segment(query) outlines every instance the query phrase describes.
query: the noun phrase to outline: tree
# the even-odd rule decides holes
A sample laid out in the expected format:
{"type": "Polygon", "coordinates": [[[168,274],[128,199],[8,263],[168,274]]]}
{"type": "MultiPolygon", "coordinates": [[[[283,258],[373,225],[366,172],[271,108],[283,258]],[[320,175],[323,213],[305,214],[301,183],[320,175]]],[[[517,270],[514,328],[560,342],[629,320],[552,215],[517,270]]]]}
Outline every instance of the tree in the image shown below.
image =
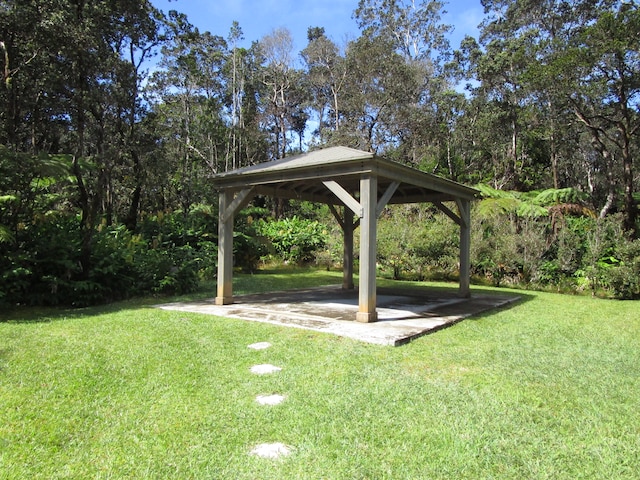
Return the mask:
{"type": "Polygon", "coordinates": [[[304,102],[304,94],[301,88],[302,82],[302,73],[295,69],[293,57],[293,42],[290,31],[285,28],[279,28],[264,36],[259,43],[263,59],[263,82],[265,89],[265,112],[268,119],[269,129],[272,133],[275,149],[274,158],[282,158],[286,156],[289,139],[288,132],[291,125],[292,116],[298,115],[304,102]]]}
{"type": "MultiPolygon", "coordinates": [[[[447,98],[440,93],[451,89],[445,65],[450,53],[446,34],[452,27],[441,23],[442,3],[438,1],[370,0],[360,0],[354,15],[366,39],[378,48],[383,45],[401,59],[405,65],[399,68],[398,58],[392,57],[387,53],[373,57],[369,61],[398,63],[398,68],[391,67],[390,76],[396,76],[395,80],[405,88],[404,96],[396,96],[397,90],[388,98],[397,104],[393,107],[393,126],[387,140],[387,154],[393,151],[396,158],[419,166],[431,163],[446,149],[447,142],[442,140],[438,117],[440,108],[437,101],[447,98]]],[[[389,64],[381,68],[390,68],[389,64]]]]}
{"type": "Polygon", "coordinates": [[[602,12],[597,21],[585,28],[583,32],[574,38],[566,52],[559,60],[567,70],[576,92],[569,95],[575,114],[592,136],[595,148],[604,154],[608,143],[619,152],[622,160],[622,176],[623,202],[625,215],[624,228],[637,238],[640,232],[637,223],[637,207],[635,199],[633,164],[634,140],[640,128],[640,35],[640,10],[636,4],[621,4],[617,10],[602,12]]]}
{"type": "MultiPolygon", "coordinates": [[[[223,113],[226,90],[224,69],[227,56],[227,44],[223,38],[206,32],[202,33],[190,23],[184,15],[172,10],[169,15],[170,41],[163,48],[159,68],[153,76],[148,90],[153,94],[156,119],[164,140],[162,144],[164,156],[173,159],[168,176],[172,181],[168,187],[186,215],[193,203],[203,201],[207,194],[204,185],[207,177],[224,170],[228,161],[227,153],[228,129],[223,113]]],[[[156,179],[164,184],[163,179],[156,179]]]]}
{"type": "Polygon", "coordinates": [[[342,104],[343,119],[341,129],[332,133],[330,139],[332,143],[343,144],[380,154],[386,152],[400,141],[400,117],[404,108],[415,99],[419,91],[419,85],[412,69],[387,41],[381,38],[369,38],[364,36],[349,44],[346,54],[348,76],[344,86],[344,100],[342,104]]]}
{"type": "Polygon", "coordinates": [[[583,180],[574,176],[565,180],[566,184],[576,185],[582,183],[593,192],[594,203],[600,203],[601,217],[614,208],[618,185],[622,185],[627,229],[636,232],[636,206],[633,200],[633,136],[637,134],[638,58],[638,6],[611,0],[583,0],[571,3],[553,0],[537,1],[521,1],[483,0],[488,16],[482,26],[482,38],[485,51],[476,56],[477,78],[482,82],[478,90],[509,106],[508,115],[512,133],[510,155],[515,168],[531,157],[531,144],[526,145],[526,137],[532,125],[538,125],[538,141],[547,153],[555,189],[561,186],[561,165],[567,173],[575,169],[572,164],[585,165],[583,180]],[[562,145],[579,145],[577,122],[590,140],[580,148],[570,150],[562,145]],[[601,204],[596,196],[599,191],[606,192],[601,204]],[[588,161],[582,161],[574,154],[581,151],[588,161]],[[615,165],[615,158],[622,158],[621,169],[615,165]]]}
{"type": "Polygon", "coordinates": [[[300,53],[306,64],[306,83],[310,91],[312,109],[316,110],[319,124],[317,134],[322,143],[325,125],[333,131],[339,130],[341,121],[341,94],[347,78],[347,64],[337,45],[325,35],[323,27],[308,28],[308,46],[300,53]]]}
{"type": "Polygon", "coordinates": [[[162,16],[149,2],[87,2],[83,0],[67,0],[59,2],[40,2],[27,0],[23,2],[8,1],[3,4],[1,21],[4,82],[3,101],[4,141],[17,151],[36,153],[67,153],[72,155],[72,174],[75,180],[75,194],[72,199],[81,212],[82,247],[81,259],[83,275],[89,275],[92,238],[99,216],[105,212],[110,222],[115,203],[122,205],[131,202],[125,211],[137,213],[142,169],[142,154],[138,126],[144,114],[140,97],[140,86],[145,74],[142,66],[157,44],[162,16]],[[129,173],[135,179],[132,185],[115,185],[114,175],[116,171],[129,173]]]}
{"type": "Polygon", "coordinates": [[[408,60],[416,60],[437,63],[441,55],[448,53],[449,46],[446,36],[451,27],[440,22],[443,3],[437,0],[421,0],[417,2],[413,0],[359,0],[358,7],[354,13],[356,19],[365,36],[372,37],[381,37],[390,42],[401,55],[408,60]]]}
{"type": "Polygon", "coordinates": [[[231,108],[230,114],[231,120],[231,127],[229,130],[230,138],[229,145],[226,156],[226,166],[225,170],[228,170],[230,163],[233,170],[239,165],[239,154],[241,149],[239,143],[239,128],[242,123],[242,97],[244,82],[244,77],[242,74],[242,53],[238,46],[238,42],[244,38],[242,30],[238,22],[234,20],[228,36],[228,42],[231,46],[230,57],[227,61],[231,68],[229,87],[230,85],[231,108]]]}

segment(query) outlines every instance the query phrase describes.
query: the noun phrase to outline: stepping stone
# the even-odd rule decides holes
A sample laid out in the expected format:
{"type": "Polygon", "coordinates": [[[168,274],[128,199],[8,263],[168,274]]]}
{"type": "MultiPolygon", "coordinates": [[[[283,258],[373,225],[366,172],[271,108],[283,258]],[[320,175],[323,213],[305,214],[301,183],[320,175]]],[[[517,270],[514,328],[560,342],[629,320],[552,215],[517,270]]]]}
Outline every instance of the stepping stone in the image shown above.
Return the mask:
{"type": "Polygon", "coordinates": [[[258,445],[251,450],[251,454],[265,458],[276,459],[280,457],[289,455],[292,451],[292,448],[288,446],[278,442],[276,443],[266,443],[258,445]]]}
{"type": "Polygon", "coordinates": [[[283,402],[286,398],[282,395],[274,394],[272,395],[259,395],[255,398],[257,402],[262,405],[277,405],[283,402]]]}
{"type": "Polygon", "coordinates": [[[272,346],[272,344],[268,342],[257,342],[259,343],[254,343],[250,345],[248,345],[248,348],[256,350],[261,350],[266,349],[272,346]]]}
{"type": "Polygon", "coordinates": [[[262,374],[268,374],[280,371],[283,368],[268,364],[263,364],[259,365],[255,365],[250,368],[252,373],[261,375],[262,374]]]}

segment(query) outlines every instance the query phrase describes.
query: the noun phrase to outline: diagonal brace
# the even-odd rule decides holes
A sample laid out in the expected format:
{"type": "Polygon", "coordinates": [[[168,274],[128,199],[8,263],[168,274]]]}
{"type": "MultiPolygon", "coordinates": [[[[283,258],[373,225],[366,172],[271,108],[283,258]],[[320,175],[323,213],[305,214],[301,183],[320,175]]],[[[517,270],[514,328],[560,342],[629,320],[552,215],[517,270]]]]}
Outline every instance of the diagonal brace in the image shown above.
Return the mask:
{"type": "Polygon", "coordinates": [[[341,185],[334,181],[323,181],[323,184],[354,213],[357,217],[362,218],[364,215],[363,207],[361,205],[349,192],[344,189],[341,185]]]}
{"type": "MultiPolygon", "coordinates": [[[[464,216],[460,215],[460,216],[444,205],[442,202],[438,201],[433,201],[433,204],[440,210],[453,220],[457,225],[462,226],[462,221],[463,223],[462,217],[464,216]]],[[[458,206],[459,210],[461,208],[459,204],[458,206]]]]}
{"type": "Polygon", "coordinates": [[[252,187],[241,190],[232,201],[221,214],[221,218],[222,222],[226,222],[230,218],[234,216],[236,212],[247,204],[251,197],[249,196],[253,189],[252,187]]]}
{"type": "Polygon", "coordinates": [[[400,184],[400,183],[394,180],[387,188],[385,192],[382,196],[377,203],[376,210],[376,217],[379,217],[386,206],[393,196],[400,184]]]}

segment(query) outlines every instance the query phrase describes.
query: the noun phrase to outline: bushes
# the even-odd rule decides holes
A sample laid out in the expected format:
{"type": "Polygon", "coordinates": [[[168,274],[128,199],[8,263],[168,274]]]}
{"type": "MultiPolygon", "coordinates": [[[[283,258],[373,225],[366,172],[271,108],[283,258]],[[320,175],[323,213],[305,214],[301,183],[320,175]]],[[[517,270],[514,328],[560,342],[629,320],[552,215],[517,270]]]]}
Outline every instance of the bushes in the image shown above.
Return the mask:
{"type": "Polygon", "coordinates": [[[93,234],[89,271],[81,271],[79,240],[81,236],[78,218],[68,215],[52,214],[35,219],[32,224],[23,226],[15,243],[0,245],[3,251],[0,263],[0,302],[14,304],[82,306],[106,302],[149,293],[185,293],[194,290],[201,279],[212,278],[215,268],[217,247],[211,231],[217,228],[216,222],[202,222],[201,213],[193,213],[185,216],[180,213],[172,215],[159,214],[145,218],[140,233],[134,234],[122,226],[100,225],[93,234]]]}
{"type": "Polygon", "coordinates": [[[234,254],[234,265],[247,273],[253,272],[257,270],[260,260],[264,256],[268,253],[267,248],[259,236],[259,232],[263,221],[262,218],[267,215],[267,209],[256,207],[250,207],[239,212],[236,216],[234,230],[233,252],[234,254]]]}
{"type": "Polygon", "coordinates": [[[79,247],[79,229],[74,219],[61,215],[52,214],[35,218],[31,225],[21,225],[14,242],[2,245],[1,258],[0,289],[3,293],[3,301],[13,303],[46,304],[59,304],[61,298],[70,298],[74,291],[74,281],[81,272],[78,253],[79,247]]]}
{"type": "Polygon", "coordinates": [[[598,219],[589,216],[579,217],[564,216],[552,220],[548,218],[521,218],[506,214],[488,217],[475,214],[473,220],[471,261],[474,274],[488,279],[497,285],[505,282],[525,287],[539,289],[551,289],[563,292],[578,292],[589,290],[594,294],[602,294],[621,299],[639,298],[640,294],[640,240],[631,241],[624,235],[621,218],[616,216],[598,219]]]}
{"type": "Polygon", "coordinates": [[[386,209],[385,215],[379,220],[378,237],[378,262],[382,267],[390,270],[394,279],[399,279],[404,275],[409,275],[417,280],[421,280],[434,275],[449,277],[455,275],[458,267],[459,235],[457,225],[444,215],[427,209],[413,206],[399,206],[386,209]]]}
{"type": "MultiPolygon", "coordinates": [[[[588,215],[522,216],[506,211],[479,211],[475,209],[472,216],[471,269],[474,276],[480,280],[485,279],[496,285],[511,285],[529,288],[578,293],[584,291],[620,299],[640,298],[640,240],[631,241],[624,235],[621,218],[615,215],[599,220],[588,215]]],[[[446,215],[421,207],[400,206],[386,209],[384,217],[380,219],[378,233],[378,263],[396,279],[408,276],[416,279],[455,276],[458,268],[459,244],[458,227],[446,215]]]]}
{"type": "Polygon", "coordinates": [[[315,252],[325,247],[328,240],[328,232],[326,227],[317,221],[294,217],[273,221],[261,220],[257,227],[257,233],[265,238],[272,247],[274,252],[286,262],[300,264],[311,262],[315,257],[315,252]]]}
{"type": "Polygon", "coordinates": [[[636,299],[640,298],[640,239],[633,241],[625,241],[618,245],[616,251],[617,257],[617,261],[611,262],[610,266],[603,269],[603,282],[608,285],[610,290],[615,298],[622,299],[636,299]]]}
{"type": "MultiPolygon", "coordinates": [[[[138,232],[130,232],[123,226],[102,224],[93,232],[89,270],[83,271],[80,255],[82,233],[78,217],[52,212],[32,216],[31,222],[22,222],[0,241],[0,304],[90,305],[143,294],[180,294],[194,290],[201,280],[214,278],[216,270],[217,242],[217,212],[209,206],[197,205],[188,212],[160,213],[143,217],[138,232]]],[[[530,288],[572,292],[588,291],[621,299],[640,298],[640,241],[627,241],[618,216],[598,219],[587,216],[557,215],[550,217],[520,216],[512,211],[472,212],[471,266],[473,275],[499,285],[511,284],[530,288]]],[[[386,208],[378,227],[378,263],[395,278],[454,278],[459,268],[459,228],[450,218],[432,208],[421,206],[395,206],[386,208]]],[[[251,272],[270,251],[288,263],[302,264],[321,259],[323,267],[341,259],[342,235],[333,219],[324,218],[334,228],[330,233],[321,221],[296,217],[275,221],[265,221],[266,210],[252,207],[237,214],[234,241],[235,266],[251,272]]]]}

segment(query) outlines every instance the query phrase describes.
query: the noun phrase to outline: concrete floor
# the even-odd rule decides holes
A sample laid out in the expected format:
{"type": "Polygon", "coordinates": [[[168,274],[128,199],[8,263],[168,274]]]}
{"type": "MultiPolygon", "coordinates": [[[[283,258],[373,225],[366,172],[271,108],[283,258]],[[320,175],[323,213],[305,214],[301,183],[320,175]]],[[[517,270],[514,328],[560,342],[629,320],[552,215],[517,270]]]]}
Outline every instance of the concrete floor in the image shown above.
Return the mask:
{"type": "Polygon", "coordinates": [[[473,292],[470,299],[457,298],[455,290],[445,291],[438,289],[403,290],[377,288],[377,303],[378,321],[374,323],[361,323],[354,321],[358,308],[358,290],[344,290],[337,286],[324,287],[238,296],[234,298],[234,305],[216,306],[213,299],[201,301],[180,302],[158,305],[161,309],[201,313],[299,328],[334,334],[374,344],[398,346],[424,335],[453,324],[465,318],[513,303],[521,297],[514,295],[496,295],[473,292]]]}

